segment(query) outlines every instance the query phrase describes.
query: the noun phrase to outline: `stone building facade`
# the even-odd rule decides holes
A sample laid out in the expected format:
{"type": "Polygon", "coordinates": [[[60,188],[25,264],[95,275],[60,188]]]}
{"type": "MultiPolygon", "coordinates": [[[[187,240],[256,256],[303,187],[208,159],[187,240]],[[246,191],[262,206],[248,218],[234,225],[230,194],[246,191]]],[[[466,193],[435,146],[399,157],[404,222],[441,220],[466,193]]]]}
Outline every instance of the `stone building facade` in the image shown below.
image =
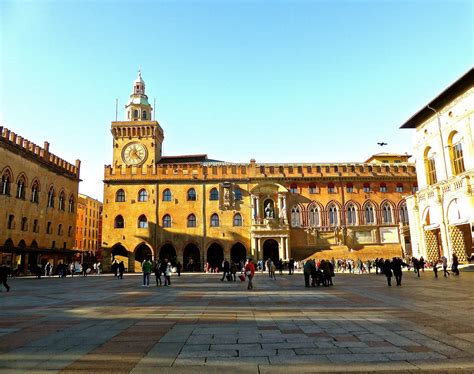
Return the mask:
{"type": "Polygon", "coordinates": [[[91,256],[97,255],[101,246],[101,239],[100,235],[102,214],[102,203],[99,201],[83,194],[79,194],[77,208],[77,217],[74,248],[91,256]]]}
{"type": "Polygon", "coordinates": [[[54,265],[61,262],[70,261],[73,255],[74,239],[80,170],[80,161],[77,159],[74,166],[50,152],[48,141],[41,147],[18,135],[6,128],[0,127],[0,263],[9,265],[16,273],[25,274],[34,266],[50,261],[54,265]]]}
{"type": "Polygon", "coordinates": [[[431,261],[437,260],[444,254],[450,261],[454,252],[461,261],[466,261],[468,256],[473,253],[474,197],[474,150],[472,125],[474,117],[474,70],[471,69],[403,124],[402,129],[414,129],[414,152],[418,174],[419,192],[407,198],[413,251],[416,256],[423,256],[431,261]]]}
{"type": "Polygon", "coordinates": [[[164,133],[159,123],[151,119],[152,109],[145,93],[145,85],[140,74],[134,84],[126,110],[127,121],[112,121],[111,131],[113,138],[113,163],[104,167],[103,247],[105,267],[112,256],[118,257],[128,264],[129,271],[138,270],[140,262],[146,257],[160,257],[182,262],[185,269],[200,270],[205,263],[220,267],[223,257],[238,261],[250,255],[257,259],[269,258],[302,259],[311,256],[322,257],[355,258],[399,256],[410,249],[407,212],[404,198],[417,188],[415,166],[407,161],[408,155],[374,155],[368,162],[328,163],[257,163],[254,159],[247,163],[232,163],[209,159],[206,155],[163,156],[161,152],[164,133]]]}

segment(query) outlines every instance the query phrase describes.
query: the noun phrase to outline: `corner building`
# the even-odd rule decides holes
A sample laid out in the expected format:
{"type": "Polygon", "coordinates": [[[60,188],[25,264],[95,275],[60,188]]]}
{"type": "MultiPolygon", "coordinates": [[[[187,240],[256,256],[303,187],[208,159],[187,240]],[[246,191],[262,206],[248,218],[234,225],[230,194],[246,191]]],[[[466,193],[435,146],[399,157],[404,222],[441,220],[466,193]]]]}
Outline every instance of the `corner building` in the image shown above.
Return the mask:
{"type": "Polygon", "coordinates": [[[407,162],[409,155],[378,154],[362,163],[335,163],[261,164],[251,159],[249,163],[232,163],[209,159],[206,155],[163,156],[161,151],[164,133],[159,123],[151,118],[152,108],[145,93],[145,83],[139,73],[126,108],[126,121],[112,122],[111,130],[113,138],[113,164],[105,167],[104,178],[103,244],[105,268],[113,256],[125,261],[129,271],[138,271],[142,260],[147,256],[165,258],[181,262],[186,270],[200,271],[207,262],[213,267],[220,266],[224,257],[236,261],[252,256],[256,259],[302,259],[310,256],[322,258],[367,258],[399,256],[411,253],[407,210],[404,197],[417,189],[415,165],[407,162]]]}

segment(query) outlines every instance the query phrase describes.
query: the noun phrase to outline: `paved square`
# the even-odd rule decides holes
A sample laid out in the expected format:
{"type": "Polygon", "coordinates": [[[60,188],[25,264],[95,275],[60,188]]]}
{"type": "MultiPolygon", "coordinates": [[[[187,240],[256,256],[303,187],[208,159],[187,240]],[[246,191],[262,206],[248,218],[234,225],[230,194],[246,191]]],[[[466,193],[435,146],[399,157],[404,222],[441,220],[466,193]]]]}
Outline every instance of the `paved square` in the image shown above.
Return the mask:
{"type": "Polygon", "coordinates": [[[264,274],[257,274],[254,291],[247,291],[245,283],[221,282],[218,275],[204,274],[185,274],[179,278],[174,275],[171,287],[141,287],[141,276],[127,274],[122,281],[111,276],[37,279],[27,278],[9,280],[13,291],[0,293],[0,372],[52,372],[75,373],[98,372],[122,373],[173,372],[315,372],[353,371],[422,372],[474,372],[474,272],[462,272],[461,276],[435,279],[431,272],[425,272],[419,280],[411,273],[404,273],[403,287],[387,287],[384,276],[337,274],[334,288],[304,288],[302,274],[277,276],[277,280],[271,280],[264,274]]]}

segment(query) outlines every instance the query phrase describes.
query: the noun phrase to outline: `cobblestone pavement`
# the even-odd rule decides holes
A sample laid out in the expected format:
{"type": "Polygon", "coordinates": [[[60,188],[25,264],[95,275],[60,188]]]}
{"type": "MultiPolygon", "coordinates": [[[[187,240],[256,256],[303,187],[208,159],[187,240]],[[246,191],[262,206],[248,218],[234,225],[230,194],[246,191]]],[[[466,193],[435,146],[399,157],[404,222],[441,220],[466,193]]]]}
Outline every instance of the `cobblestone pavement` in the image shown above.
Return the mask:
{"type": "Polygon", "coordinates": [[[172,278],[172,287],[141,287],[141,276],[127,274],[122,281],[110,276],[36,279],[26,278],[9,280],[13,291],[0,293],[0,372],[61,372],[65,373],[108,372],[118,373],[177,372],[309,372],[377,371],[398,372],[474,372],[474,273],[463,272],[462,276],[434,279],[432,272],[424,272],[419,280],[411,273],[405,273],[402,287],[387,287],[384,276],[336,274],[335,286],[328,288],[304,288],[302,274],[277,276],[277,280],[271,280],[264,273],[256,276],[254,291],[247,291],[245,283],[221,282],[218,275],[192,274],[172,278]]]}

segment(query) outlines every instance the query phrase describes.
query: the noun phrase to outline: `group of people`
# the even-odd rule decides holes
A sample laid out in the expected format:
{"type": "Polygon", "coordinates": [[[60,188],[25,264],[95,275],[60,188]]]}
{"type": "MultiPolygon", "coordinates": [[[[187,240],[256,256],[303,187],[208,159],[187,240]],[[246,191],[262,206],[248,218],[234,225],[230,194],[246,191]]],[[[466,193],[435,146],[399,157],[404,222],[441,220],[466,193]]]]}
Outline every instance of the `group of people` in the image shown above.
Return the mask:
{"type": "MultiPolygon", "coordinates": [[[[147,258],[141,263],[143,275],[143,287],[150,287],[150,276],[153,271],[155,275],[156,286],[170,286],[171,284],[172,264],[168,259],[153,261],[147,258]],[[163,277],[163,283],[162,280],[162,275],[163,277]]],[[[182,269],[182,264],[178,261],[176,265],[176,271],[179,277],[182,269]]]]}
{"type": "Polygon", "coordinates": [[[304,263],[303,267],[303,271],[305,283],[305,287],[310,287],[310,278],[311,280],[311,286],[313,287],[322,285],[325,286],[332,286],[333,284],[332,278],[334,277],[334,265],[331,261],[325,260],[321,260],[309,259],[304,263]]]}

